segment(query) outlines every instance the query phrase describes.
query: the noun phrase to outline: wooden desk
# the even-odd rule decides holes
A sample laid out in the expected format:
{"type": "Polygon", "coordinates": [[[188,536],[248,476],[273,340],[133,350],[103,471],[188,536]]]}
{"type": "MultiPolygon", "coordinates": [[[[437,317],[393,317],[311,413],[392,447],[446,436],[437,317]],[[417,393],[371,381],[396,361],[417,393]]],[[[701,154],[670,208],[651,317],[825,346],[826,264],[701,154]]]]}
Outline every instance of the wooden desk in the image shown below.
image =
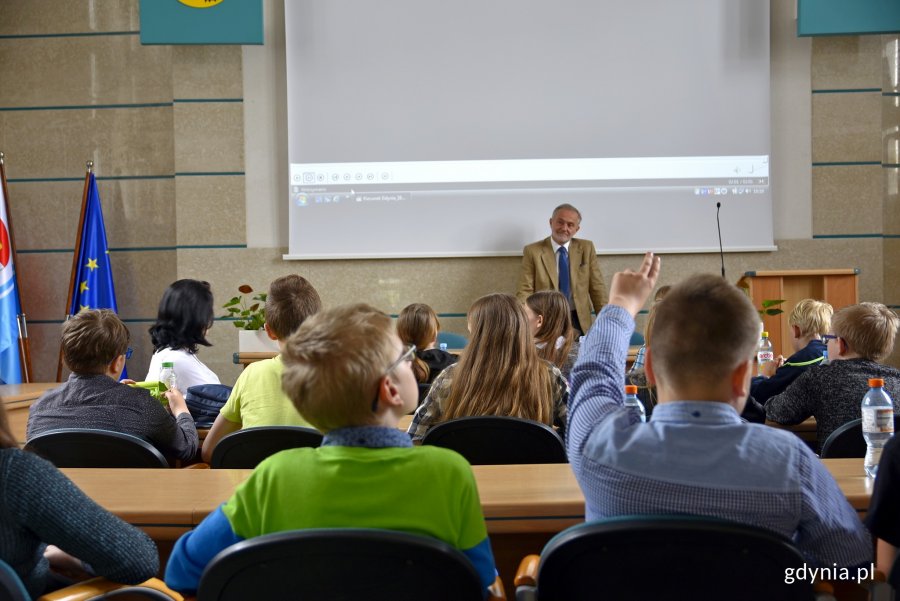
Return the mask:
{"type": "Polygon", "coordinates": [[[768,420],[764,423],[769,426],[794,432],[797,436],[811,445],[814,450],[818,447],[817,430],[817,423],[815,418],[811,417],[798,424],[794,425],[784,425],[768,420]]]}
{"type": "MultiPolygon", "coordinates": [[[[473,466],[483,510],[497,565],[504,580],[511,582],[518,560],[528,553],[538,553],[552,536],[566,528],[583,522],[585,517],[584,498],[568,464],[549,465],[473,466]]],[[[235,487],[249,476],[251,470],[203,470],[63,469],[64,473],[93,499],[119,517],[141,528],[160,544],[161,551],[165,556],[174,540],[197,524],[231,495],[235,487]]],[[[823,461],[860,517],[866,513],[872,491],[872,481],[864,475],[861,459],[831,459],[823,461]]]]}
{"type": "Polygon", "coordinates": [[[28,416],[31,405],[46,391],[61,384],[57,382],[43,382],[41,383],[33,383],[0,385],[0,397],[3,401],[12,433],[20,444],[24,444],[28,416]]]}
{"type": "MultiPolygon", "coordinates": [[[[182,532],[197,524],[221,503],[228,499],[237,485],[248,477],[252,470],[102,469],[68,468],[61,470],[77,485],[101,505],[127,521],[143,528],[173,528],[182,532]]],[[[492,533],[515,532],[555,532],[584,521],[584,497],[568,464],[473,466],[488,530],[492,533]]],[[[835,479],[851,505],[860,512],[867,510],[872,492],[873,480],[865,476],[861,459],[824,459],[823,463],[835,479]]]]}

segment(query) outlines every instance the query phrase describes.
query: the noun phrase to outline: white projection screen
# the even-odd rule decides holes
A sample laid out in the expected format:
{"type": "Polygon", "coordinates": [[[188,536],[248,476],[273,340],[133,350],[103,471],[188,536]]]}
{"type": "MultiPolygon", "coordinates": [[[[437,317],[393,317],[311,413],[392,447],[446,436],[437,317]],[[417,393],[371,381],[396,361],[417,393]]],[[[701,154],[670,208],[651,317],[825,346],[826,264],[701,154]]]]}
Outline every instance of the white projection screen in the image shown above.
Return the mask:
{"type": "Polygon", "coordinates": [[[717,252],[716,205],[721,202],[722,241],[727,252],[774,250],[769,169],[769,3],[756,0],[553,0],[381,0],[289,0],[285,5],[290,178],[289,259],[488,256],[521,254],[523,245],[549,235],[548,220],[554,206],[566,202],[577,206],[584,216],[579,236],[594,240],[600,253],[717,252]]]}

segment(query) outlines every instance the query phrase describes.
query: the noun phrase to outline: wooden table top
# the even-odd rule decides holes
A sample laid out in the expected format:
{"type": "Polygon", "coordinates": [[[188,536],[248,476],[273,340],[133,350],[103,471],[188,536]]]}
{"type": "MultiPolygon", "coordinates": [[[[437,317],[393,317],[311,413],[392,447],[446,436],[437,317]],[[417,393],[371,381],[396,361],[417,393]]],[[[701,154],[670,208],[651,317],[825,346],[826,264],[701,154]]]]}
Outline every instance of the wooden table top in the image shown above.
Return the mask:
{"type": "MultiPolygon", "coordinates": [[[[228,499],[237,485],[248,477],[252,470],[228,470],[64,469],[64,473],[92,498],[113,513],[130,523],[152,530],[174,529],[171,538],[197,524],[220,504],[228,499]]],[[[568,464],[473,466],[489,533],[557,532],[584,521],[584,497],[568,464]]],[[[861,459],[829,459],[823,461],[838,483],[851,505],[861,514],[867,510],[872,490],[872,480],[865,476],[861,459]]]]}
{"type": "Polygon", "coordinates": [[[60,385],[58,382],[40,382],[36,383],[11,384],[0,385],[0,397],[7,406],[35,400],[41,396],[45,391],[60,385]]]}

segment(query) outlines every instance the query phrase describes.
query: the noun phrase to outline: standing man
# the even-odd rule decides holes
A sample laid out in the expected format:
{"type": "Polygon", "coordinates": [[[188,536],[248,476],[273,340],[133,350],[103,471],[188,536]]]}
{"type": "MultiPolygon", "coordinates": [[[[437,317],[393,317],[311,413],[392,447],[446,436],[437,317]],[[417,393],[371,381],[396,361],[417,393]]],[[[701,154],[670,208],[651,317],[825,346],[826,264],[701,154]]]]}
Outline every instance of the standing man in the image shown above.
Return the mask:
{"type": "Polygon", "coordinates": [[[591,241],[572,238],[580,229],[581,213],[571,204],[563,204],[555,208],[550,219],[551,237],[528,245],[524,248],[522,268],[518,284],[517,297],[523,302],[532,293],[543,290],[558,290],[568,298],[574,328],[583,334],[590,328],[593,320],[591,313],[592,308],[598,313],[606,302],[606,293],[594,245],[591,241]]]}

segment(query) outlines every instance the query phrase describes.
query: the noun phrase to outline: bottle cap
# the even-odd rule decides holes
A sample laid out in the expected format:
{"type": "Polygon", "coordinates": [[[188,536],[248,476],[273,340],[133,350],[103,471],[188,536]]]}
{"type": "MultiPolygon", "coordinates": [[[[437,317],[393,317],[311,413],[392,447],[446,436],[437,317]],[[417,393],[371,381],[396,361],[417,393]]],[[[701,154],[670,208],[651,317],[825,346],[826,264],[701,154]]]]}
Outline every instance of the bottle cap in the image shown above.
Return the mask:
{"type": "Polygon", "coordinates": [[[768,338],[769,336],[769,332],[767,331],[763,331],[762,333],[762,337],[764,338],[768,338]]]}
{"type": "Polygon", "coordinates": [[[868,383],[869,387],[883,387],[884,385],[884,380],[881,378],[869,378],[868,383]]]}
{"type": "Polygon", "coordinates": [[[170,368],[174,367],[174,362],[162,362],[162,368],[170,368]]]}
{"type": "Polygon", "coordinates": [[[626,385],[625,388],[625,393],[628,394],[637,394],[638,390],[638,387],[634,385],[626,385]]]}

